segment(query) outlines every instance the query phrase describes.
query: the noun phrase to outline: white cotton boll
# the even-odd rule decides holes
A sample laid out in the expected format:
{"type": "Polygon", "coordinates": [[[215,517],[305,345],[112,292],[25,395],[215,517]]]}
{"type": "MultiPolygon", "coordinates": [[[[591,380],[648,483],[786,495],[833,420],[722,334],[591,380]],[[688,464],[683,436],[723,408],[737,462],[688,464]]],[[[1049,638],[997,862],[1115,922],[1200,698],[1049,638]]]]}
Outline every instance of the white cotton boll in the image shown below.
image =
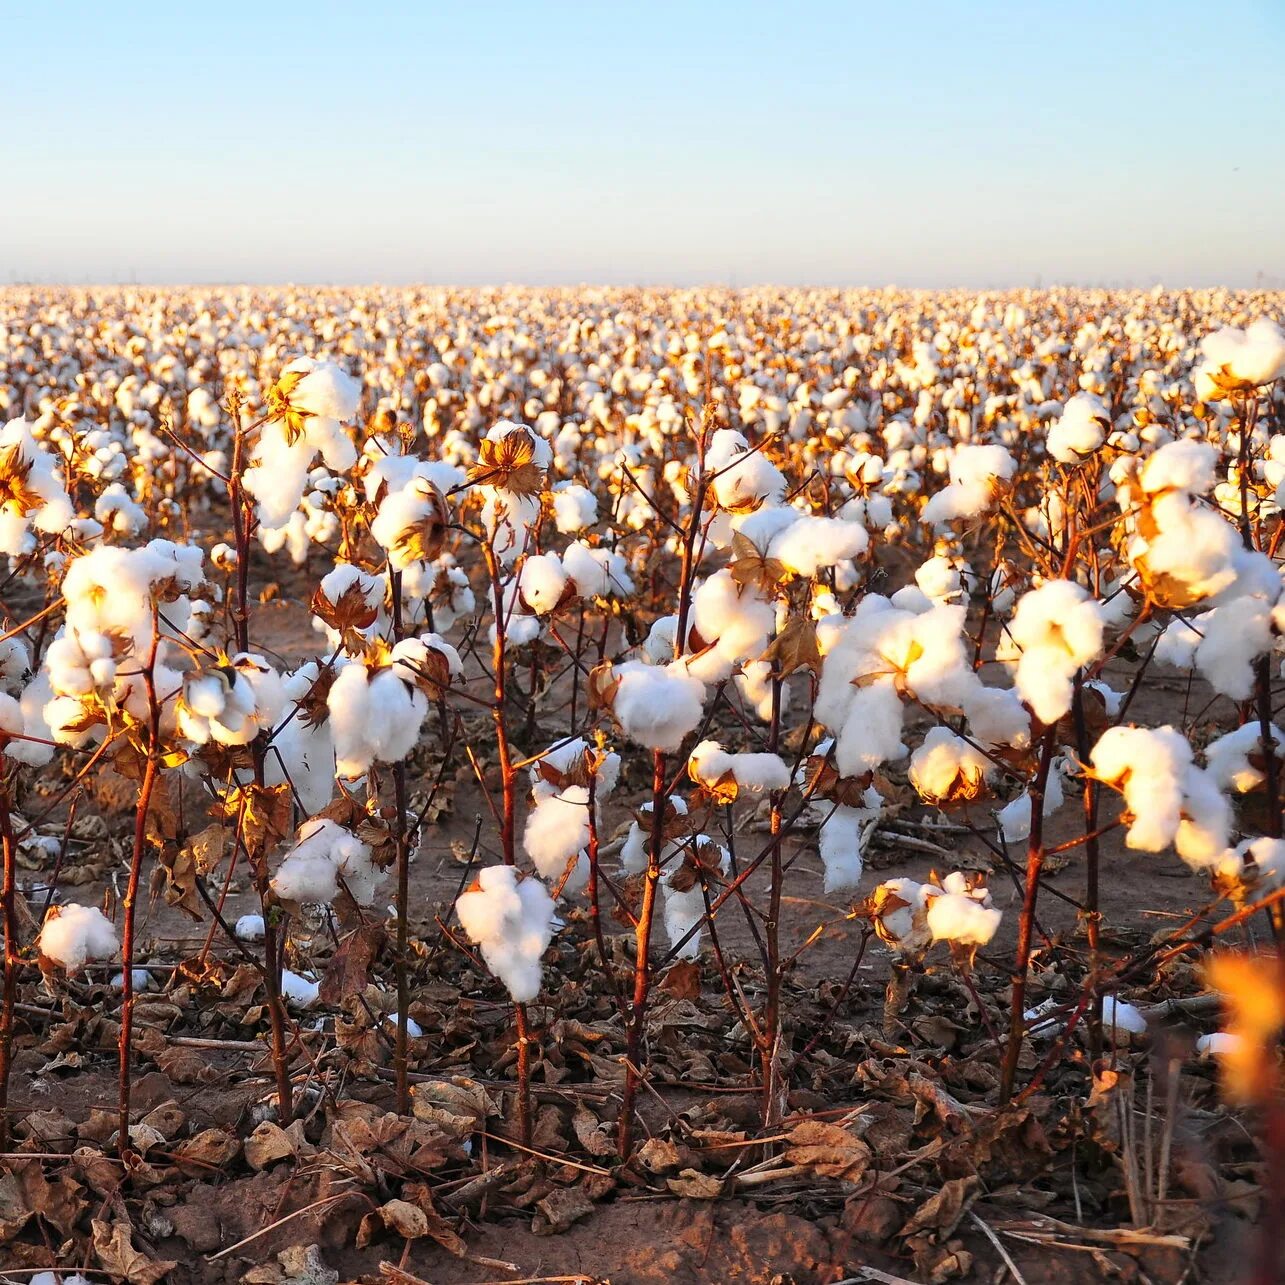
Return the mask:
{"type": "Polygon", "coordinates": [[[905,711],[892,679],[878,679],[868,685],[855,689],[844,720],[839,729],[835,749],[835,763],[843,777],[864,775],[886,762],[898,760],[908,752],[901,739],[905,711]]]}
{"type": "Polygon", "coordinates": [[[507,988],[514,1002],[530,1002],[538,994],[542,978],[541,959],[553,936],[556,906],[542,883],[534,877],[520,880],[511,866],[491,866],[480,871],[476,887],[464,893],[456,903],[456,912],[467,937],[478,946],[488,967],[507,988]]]}
{"type": "Polygon", "coordinates": [[[704,462],[705,476],[711,479],[712,491],[720,507],[735,512],[754,508],[764,503],[777,504],[784,498],[786,483],[783,475],[760,450],[751,450],[748,442],[742,434],[732,429],[719,429],[712,435],[704,462]]]}
{"type": "Polygon", "coordinates": [[[779,755],[768,753],[727,753],[717,741],[705,740],[692,750],[688,760],[689,772],[693,780],[709,789],[713,789],[730,776],[740,791],[758,793],[787,789],[790,783],[789,769],[779,755]]]}
{"type": "Polygon", "coordinates": [[[967,720],[970,733],[981,744],[992,746],[1010,746],[1021,750],[1030,744],[1030,716],[1023,705],[1017,692],[1011,689],[988,687],[979,683],[973,689],[964,692],[959,702],[967,720]]]}
{"type": "MultiPolygon", "coordinates": [[[[996,814],[1004,842],[1022,842],[1030,836],[1032,817],[1032,801],[1029,792],[1024,791],[996,814]]],[[[1066,760],[1059,758],[1053,761],[1045,786],[1042,813],[1045,819],[1054,814],[1062,805],[1065,798],[1063,780],[1066,760]]]]}
{"type": "Polygon", "coordinates": [[[280,422],[272,421],[263,426],[243,478],[244,489],[258,501],[257,514],[260,523],[264,528],[275,529],[284,527],[302,500],[314,449],[307,437],[300,437],[292,443],[288,440],[284,426],[280,422]]]}
{"type": "Polygon", "coordinates": [[[932,943],[932,935],[927,922],[927,905],[941,893],[941,889],[932,884],[922,883],[904,877],[886,881],[877,887],[871,897],[882,940],[895,955],[916,956],[932,943]]]}
{"type": "MultiPolygon", "coordinates": [[[[929,606],[935,603],[948,603],[959,597],[963,590],[962,579],[958,568],[952,558],[939,554],[923,562],[915,573],[915,583],[929,601],[929,606]]],[[[893,596],[897,606],[904,605],[893,596]]]]}
{"type": "Polygon", "coordinates": [[[556,529],[563,534],[577,533],[595,524],[598,517],[598,502],[593,493],[581,484],[563,483],[554,488],[552,495],[556,529]]]}
{"type": "Polygon", "coordinates": [[[739,695],[759,720],[766,723],[772,721],[774,704],[779,715],[784,716],[791,706],[791,694],[788,684],[780,684],[778,693],[774,697],[773,666],[769,661],[747,661],[733,677],[733,681],[739,695]]]}
{"type": "Polygon", "coordinates": [[[1183,786],[1192,763],[1192,752],[1186,738],[1169,726],[1151,729],[1119,726],[1106,729],[1090,754],[1094,770],[1100,780],[1121,790],[1127,807],[1133,818],[1126,835],[1126,846],[1143,851],[1159,852],[1173,842],[1178,832],[1184,800],[1183,786]]]}
{"type": "Polygon", "coordinates": [[[1233,819],[1231,806],[1209,773],[1195,766],[1189,766],[1183,776],[1183,812],[1174,840],[1175,851],[1194,869],[1208,869],[1219,861],[1227,850],[1233,819]]]}
{"type": "Polygon", "coordinates": [[[925,802],[940,803],[976,797],[993,770],[992,764],[970,744],[947,728],[939,726],[930,729],[921,745],[911,756],[908,777],[910,783],[925,802]]]}
{"type": "Polygon", "coordinates": [[[989,508],[997,493],[1000,484],[1012,478],[1016,468],[1015,461],[1004,447],[992,444],[985,445],[965,443],[955,447],[949,462],[949,485],[930,499],[923,509],[921,520],[927,525],[942,527],[959,518],[977,516],[989,508]]]}
{"type": "Polygon", "coordinates": [[[373,865],[371,848],[350,831],[326,817],[307,821],[300,827],[295,844],[287,853],[272,880],[273,890],[284,900],[306,903],[329,904],[338,893],[341,881],[360,905],[370,905],[385,874],[373,865]]]}
{"type": "Polygon", "coordinates": [[[666,932],[671,948],[675,948],[675,957],[681,959],[693,959],[699,956],[701,933],[691,931],[701,924],[706,914],[706,908],[704,894],[699,883],[689,889],[682,891],[674,890],[667,881],[663,885],[663,919],[666,932]],[[688,932],[693,934],[685,942],[688,932]]]}
{"type": "MultiPolygon", "coordinates": [[[[139,967],[131,970],[131,985],[134,992],[142,992],[153,988],[153,982],[151,973],[148,969],[139,967]]],[[[125,975],[123,971],[112,977],[109,984],[112,990],[120,992],[124,990],[125,975]]]]}
{"type": "Polygon", "coordinates": [[[303,1009],[312,1007],[319,999],[320,983],[288,969],[283,969],[281,977],[281,995],[290,1006],[303,1009]]]}
{"type": "Polygon", "coordinates": [[[1008,636],[1021,653],[1014,676],[1015,689],[1041,722],[1051,726],[1070,710],[1075,671],[1101,656],[1103,641],[1103,625],[1099,604],[1079,585],[1067,580],[1051,580],[1021,597],[1008,627],[1008,636]]]}
{"type": "Polygon", "coordinates": [[[948,941],[959,945],[976,947],[988,945],[998,930],[1003,913],[992,905],[989,893],[984,889],[967,890],[961,877],[948,875],[946,890],[940,895],[929,899],[926,906],[927,924],[934,941],[948,941]],[[953,890],[949,885],[952,879],[956,879],[961,888],[953,890]]]}
{"type": "Polygon", "coordinates": [[[1111,426],[1109,410],[1098,397],[1083,391],[1068,400],[1059,420],[1050,427],[1046,441],[1049,454],[1059,462],[1069,465],[1079,463],[1101,447],[1111,426]]]}
{"type": "Polygon", "coordinates": [[[264,917],[260,914],[247,914],[239,917],[234,924],[234,934],[237,939],[244,942],[258,942],[263,940],[265,931],[264,917]]]}
{"type": "MultiPolygon", "coordinates": [[[[522,840],[524,850],[542,877],[555,885],[561,881],[570,863],[587,847],[589,840],[589,793],[586,786],[571,785],[558,792],[543,796],[537,800],[528,815],[522,840]]],[[[562,890],[568,894],[577,891],[587,881],[588,873],[587,859],[577,861],[562,890]]]]}
{"type": "Polygon", "coordinates": [[[702,718],[705,688],[702,682],[688,673],[679,661],[664,667],[630,661],[614,667],[613,674],[617,684],[612,704],[612,713],[627,737],[647,749],[667,751],[677,750],[685,736],[695,728],[702,718]]]}
{"type": "Polygon", "coordinates": [[[789,570],[802,577],[815,577],[820,569],[859,557],[866,551],[870,540],[864,527],[857,523],[833,518],[802,516],[791,522],[769,545],[768,556],[779,561],[789,570]]]}
{"type": "Polygon", "coordinates": [[[1214,1032],[1200,1036],[1197,1040],[1196,1047],[1198,1055],[1203,1058],[1233,1058],[1240,1054],[1245,1046],[1244,1037],[1237,1033],[1225,1032],[1214,1032]]]}
{"type": "Polygon", "coordinates": [[[296,380],[282,381],[290,384],[289,399],[291,405],[307,415],[329,420],[348,421],[355,417],[361,397],[362,383],[333,362],[300,355],[283,368],[283,376],[301,376],[296,380]]]}
{"type": "MultiPolygon", "coordinates": [[[[647,868],[651,833],[650,822],[643,826],[635,819],[630,824],[620,855],[621,865],[626,873],[638,873],[647,868]]],[[[659,861],[664,865],[681,850],[683,845],[681,840],[668,840],[663,843],[659,861]]],[[[687,800],[677,795],[671,795],[665,806],[677,816],[684,816],[688,814],[687,800]]],[[[653,804],[648,800],[638,810],[646,819],[653,811],[653,804]]]]}
{"type": "Polygon", "coordinates": [[[1202,639],[1201,633],[1185,619],[1175,618],[1163,630],[1156,645],[1154,657],[1157,662],[1181,669],[1194,669],[1196,650],[1202,639]]]}
{"type": "Polygon", "coordinates": [[[530,555],[524,560],[518,576],[519,591],[525,604],[537,615],[546,615],[557,607],[567,587],[568,577],[557,555],[530,555]]]}
{"type": "Polygon", "coordinates": [[[1209,334],[1202,340],[1201,347],[1205,357],[1204,382],[1197,380],[1197,391],[1203,401],[1214,401],[1233,389],[1246,389],[1267,384],[1285,375],[1285,335],[1274,321],[1268,318],[1260,318],[1245,329],[1228,326],[1209,334]]]}
{"type": "MultiPolygon", "coordinates": [[[[1264,773],[1250,759],[1261,758],[1264,753],[1260,725],[1256,720],[1216,739],[1206,746],[1205,755],[1208,770],[1220,790],[1246,794],[1264,782],[1264,773]]],[[[1269,734],[1275,756],[1280,760],[1285,742],[1285,734],[1273,724],[1270,728],[1269,734]]]]}
{"type": "Polygon", "coordinates": [[[1257,838],[1244,840],[1215,867],[1217,873],[1232,876],[1244,882],[1262,884],[1265,889],[1275,889],[1285,883],[1285,841],[1267,836],[1257,838]]]}
{"type": "Polygon", "coordinates": [[[1140,1036],[1147,1034],[1148,1026],[1145,1016],[1137,1007],[1113,996],[1105,996],[1102,1002],[1102,1021],[1103,1029],[1116,1040],[1121,1036],[1140,1036]]]}
{"type": "Polygon", "coordinates": [[[435,551],[432,533],[440,531],[446,510],[442,496],[428,480],[417,477],[401,490],[391,492],[384,497],[370,526],[371,535],[386,552],[392,569],[401,573],[420,560],[426,550],[431,553],[435,551]]]}
{"type": "Polygon", "coordinates": [[[1254,661],[1272,649],[1273,637],[1270,606],[1260,598],[1239,598],[1199,616],[1199,624],[1204,637],[1195,648],[1195,665],[1216,692],[1238,701],[1248,699],[1254,688],[1254,661]]]}
{"type": "Polygon", "coordinates": [[[94,516],[104,529],[128,537],[135,537],[147,528],[148,522],[145,510],[133,501],[121,484],[113,483],[101,493],[95,503],[94,516]]]}
{"type": "MultiPolygon", "coordinates": [[[[412,1018],[408,1016],[406,1022],[407,1036],[412,1039],[422,1038],[423,1030],[419,1023],[412,1018]]],[[[383,1020],[385,1024],[395,1031],[398,1026],[398,1014],[394,1012],[386,1015],[383,1020]]]]}
{"type": "Polygon", "coordinates": [[[776,625],[776,609],[755,591],[738,586],[728,570],[723,569],[698,584],[693,595],[690,625],[696,638],[688,638],[688,651],[695,651],[697,641],[709,648],[688,661],[689,670],[704,682],[718,682],[728,677],[739,664],[760,658],[776,625]]]}
{"type": "Polygon", "coordinates": [[[877,790],[872,787],[867,789],[863,797],[864,806],[859,808],[844,804],[836,805],[818,829],[818,847],[824,870],[824,893],[829,894],[856,887],[864,870],[864,854],[869,839],[882,815],[883,801],[877,790]]]}
{"type": "Polygon", "coordinates": [[[72,903],[59,908],[45,920],[36,943],[42,957],[62,966],[69,974],[78,972],[87,962],[112,959],[119,952],[119,943],[114,926],[98,908],[72,903]]]}
{"type": "Polygon", "coordinates": [[[29,537],[28,526],[45,533],[57,533],[66,529],[74,517],[71,503],[64,486],[59,458],[35,441],[30,427],[24,419],[12,419],[0,429],[0,457],[7,460],[11,471],[22,478],[21,494],[6,486],[0,489],[0,555],[20,556],[29,537]],[[23,497],[27,497],[37,506],[29,510],[23,497]]]}
{"type": "Polygon", "coordinates": [[[1148,457],[1141,470],[1140,481],[1143,491],[1150,496],[1167,491],[1176,491],[1191,494],[1205,494],[1215,485],[1218,453],[1214,446],[1191,439],[1181,439],[1165,444],[1148,457]]]}

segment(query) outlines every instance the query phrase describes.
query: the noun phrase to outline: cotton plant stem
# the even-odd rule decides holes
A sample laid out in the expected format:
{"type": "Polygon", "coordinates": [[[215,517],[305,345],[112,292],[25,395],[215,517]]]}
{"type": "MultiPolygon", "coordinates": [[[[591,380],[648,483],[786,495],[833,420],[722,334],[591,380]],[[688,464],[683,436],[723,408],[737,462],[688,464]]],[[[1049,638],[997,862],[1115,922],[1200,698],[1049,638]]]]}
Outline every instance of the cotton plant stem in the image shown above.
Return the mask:
{"type": "Polygon", "coordinates": [[[664,801],[666,789],[665,754],[656,749],[653,753],[652,829],[640,911],[635,932],[634,979],[630,1020],[627,1031],[625,1076],[618,1129],[618,1151],[622,1160],[627,1159],[632,1150],[642,1039],[650,987],[650,945],[661,870],[661,854],[664,842],[664,801]]]}
{"type": "Polygon", "coordinates": [[[0,779],[0,845],[3,851],[3,888],[0,894],[0,912],[3,916],[4,954],[3,997],[0,1012],[0,1150],[7,1150],[10,1138],[8,1095],[12,1061],[13,1024],[19,972],[21,966],[16,908],[16,848],[7,789],[0,779]]]}
{"type": "MultiPolygon", "coordinates": [[[[1097,824],[1098,806],[1097,783],[1089,773],[1085,775],[1083,801],[1083,836],[1086,864],[1084,921],[1089,950],[1090,973],[1095,976],[1099,967],[1101,916],[1099,907],[1100,835],[1097,824]]],[[[1082,672],[1076,672],[1073,693],[1073,717],[1077,753],[1081,762],[1088,763],[1091,750],[1085,710],[1082,672]]],[[[1090,1057],[1095,1060],[1100,1056],[1102,1047],[1102,998],[1095,990],[1089,1018],[1090,1057]]]]}
{"type": "Polygon", "coordinates": [[[148,657],[142,672],[148,703],[148,735],[145,767],[136,802],[134,836],[126,892],[122,904],[123,919],[122,940],[122,996],[118,1043],[118,1150],[123,1159],[134,1150],[129,1132],[131,1103],[132,1070],[131,1066],[134,1007],[134,984],[135,910],[147,840],[147,819],[160,767],[160,708],[155,685],[155,669],[160,637],[158,616],[153,604],[152,636],[148,657]]]}
{"type": "Polygon", "coordinates": [[[1050,727],[1045,733],[1037,774],[1031,789],[1031,826],[1027,856],[1024,897],[1020,921],[1012,989],[1009,1035],[1001,1070],[1000,1102],[1007,1105],[1013,1094],[1024,1033],[1025,998],[1039,885],[1045,856],[1043,841],[1043,802],[1056,741],[1056,727],[1050,727]]]}

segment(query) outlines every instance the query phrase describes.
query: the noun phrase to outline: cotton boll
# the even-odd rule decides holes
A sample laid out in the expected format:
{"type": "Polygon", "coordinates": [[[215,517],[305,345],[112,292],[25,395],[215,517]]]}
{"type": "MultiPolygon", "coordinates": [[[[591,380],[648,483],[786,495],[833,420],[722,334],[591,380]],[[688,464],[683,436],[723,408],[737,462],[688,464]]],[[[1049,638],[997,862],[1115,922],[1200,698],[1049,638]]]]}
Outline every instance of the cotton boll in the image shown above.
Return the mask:
{"type": "Polygon", "coordinates": [[[910,783],[925,802],[936,804],[962,802],[977,798],[984,790],[986,781],[993,770],[991,763],[970,744],[946,728],[938,726],[929,730],[921,746],[912,753],[908,775],[910,783]]]}
{"type": "Polygon", "coordinates": [[[702,718],[705,693],[704,683],[689,674],[680,661],[663,667],[629,661],[613,668],[613,680],[616,684],[611,706],[613,715],[627,737],[645,748],[669,752],[678,749],[685,736],[695,728],[702,718]]]}
{"type": "MultiPolygon", "coordinates": [[[[152,974],[147,968],[133,968],[131,972],[131,987],[134,992],[142,992],[153,988],[152,974]]],[[[122,971],[111,978],[110,987],[113,991],[122,992],[124,988],[125,976],[122,971]]]]}
{"type": "Polygon", "coordinates": [[[689,775],[697,783],[710,790],[725,789],[730,782],[736,791],[754,794],[787,789],[790,783],[789,769],[779,755],[768,753],[727,753],[717,741],[707,740],[697,745],[691,752],[688,762],[689,775]]]}
{"type": "Polygon", "coordinates": [[[234,924],[234,934],[237,939],[244,942],[258,942],[263,940],[265,931],[265,925],[263,916],[259,914],[248,914],[239,917],[234,924]]]}
{"type": "Polygon", "coordinates": [[[1113,996],[1104,996],[1102,1003],[1102,1028],[1115,1043],[1130,1043],[1130,1037],[1147,1035],[1148,1026],[1145,1016],[1137,1007],[1113,996]]]}
{"type": "Polygon", "coordinates": [[[877,790],[872,787],[867,789],[863,797],[864,806],[859,808],[844,804],[836,805],[822,823],[818,831],[818,847],[824,870],[824,891],[827,895],[858,886],[864,867],[864,853],[869,839],[882,815],[883,801],[877,790]]]}
{"type": "Polygon", "coordinates": [[[731,512],[749,511],[764,503],[775,504],[783,498],[786,487],[785,478],[761,450],[751,450],[748,442],[742,434],[732,429],[717,429],[711,437],[704,463],[705,476],[711,479],[713,493],[720,507],[731,512]]]}
{"type": "Polygon", "coordinates": [[[892,679],[878,679],[855,691],[836,739],[835,761],[841,776],[859,777],[887,762],[903,758],[908,748],[900,741],[905,711],[892,679]]]}
{"type": "Polygon", "coordinates": [[[568,585],[567,573],[556,555],[530,555],[524,560],[518,576],[519,591],[525,603],[535,615],[549,615],[559,604],[568,585]]]}
{"type": "Polygon", "coordinates": [[[476,886],[463,894],[456,903],[456,912],[467,937],[480,948],[485,963],[506,987],[515,1003],[530,1002],[538,994],[542,976],[541,959],[553,937],[556,907],[543,884],[533,878],[520,880],[512,866],[491,866],[480,871],[476,886]]]}
{"type": "Polygon", "coordinates": [[[1061,463],[1071,465],[1079,463],[1100,449],[1111,426],[1109,410],[1097,397],[1082,391],[1069,399],[1058,421],[1050,427],[1046,440],[1048,454],[1061,463]]]}
{"type": "Polygon", "coordinates": [[[907,878],[896,878],[880,884],[871,895],[872,921],[881,940],[895,955],[913,957],[922,954],[933,940],[927,921],[927,906],[941,891],[939,887],[907,878]]]}
{"type": "Polygon", "coordinates": [[[990,507],[1003,484],[1012,478],[1016,468],[1015,461],[1004,447],[992,444],[984,445],[964,443],[955,447],[949,462],[950,484],[927,502],[920,518],[927,525],[942,527],[957,519],[977,516],[990,507]]]}
{"type": "MultiPolygon", "coordinates": [[[[589,840],[589,792],[585,785],[569,785],[561,791],[543,796],[537,800],[528,815],[522,841],[524,850],[542,877],[557,886],[573,859],[587,847],[589,840]]],[[[588,877],[588,860],[582,857],[575,864],[563,887],[565,893],[570,894],[583,886],[588,877]]]]}
{"type": "Polygon", "coordinates": [[[414,477],[403,489],[390,492],[384,497],[370,526],[371,535],[387,553],[390,567],[402,573],[417,562],[430,561],[440,554],[447,516],[445,499],[432,482],[422,477],[414,477]]]}
{"type": "Polygon", "coordinates": [[[832,518],[804,516],[797,518],[769,543],[769,555],[795,574],[805,578],[815,577],[820,569],[859,557],[867,550],[869,539],[864,527],[857,523],[832,518]]]}
{"type": "Polygon", "coordinates": [[[1053,725],[1070,710],[1075,671],[1098,658],[1103,648],[1103,625],[1099,606],[1080,585],[1068,580],[1051,580],[1021,597],[1008,627],[1008,635],[1020,652],[1013,681],[1018,692],[1043,724],[1053,725]]]}
{"type": "Polygon", "coordinates": [[[1270,605],[1258,598],[1239,598],[1203,614],[1198,620],[1204,636],[1195,648],[1195,666],[1218,693],[1238,701],[1248,699],[1254,688],[1254,664],[1258,657],[1270,651],[1274,645],[1270,605]]]}
{"type": "Polygon", "coordinates": [[[272,880],[273,891],[284,900],[302,903],[331,904],[343,883],[359,905],[370,905],[385,874],[373,865],[371,848],[350,831],[326,817],[307,821],[300,827],[295,844],[287,853],[272,880]]]}
{"type": "Polygon", "coordinates": [[[989,892],[984,887],[970,887],[962,874],[955,872],[945,878],[941,894],[928,900],[926,906],[927,927],[934,941],[947,941],[955,945],[976,948],[989,944],[997,931],[1002,918],[1002,912],[993,906],[989,892]]]}
{"type": "Polygon", "coordinates": [[[760,658],[776,625],[775,608],[752,589],[741,589],[728,570],[721,570],[698,584],[692,597],[691,612],[692,637],[688,641],[688,650],[696,652],[698,642],[703,650],[687,662],[690,670],[704,682],[718,682],[728,677],[740,663],[760,658]]]}
{"type": "Polygon", "coordinates": [[[320,985],[316,980],[308,978],[289,969],[282,969],[280,988],[282,996],[288,1004],[296,1008],[305,1009],[312,1007],[319,999],[320,985]]]}
{"type": "Polygon", "coordinates": [[[119,944],[114,926],[98,908],[73,903],[52,909],[42,927],[36,944],[43,958],[60,965],[70,974],[78,972],[87,962],[112,959],[119,952],[119,944]]]}
{"type": "MultiPolygon", "coordinates": [[[[1263,783],[1265,774],[1251,759],[1263,757],[1265,751],[1259,722],[1251,722],[1214,740],[1206,746],[1205,755],[1208,770],[1218,788],[1225,792],[1247,793],[1263,783]]],[[[1268,731],[1275,757],[1280,760],[1285,742],[1285,735],[1273,723],[1268,731]]]]}
{"type": "Polygon", "coordinates": [[[1196,392],[1202,401],[1215,401],[1232,393],[1265,385],[1285,375],[1285,335],[1275,321],[1262,317],[1243,330],[1230,326],[1222,328],[1206,336],[1201,345],[1206,361],[1196,374],[1196,392]]]}
{"type": "Polygon", "coordinates": [[[1203,1058],[1234,1058],[1242,1054],[1245,1049],[1245,1038],[1237,1033],[1225,1032],[1214,1032],[1202,1035],[1197,1040],[1196,1047],[1198,1055],[1203,1058]]]}
{"type": "Polygon", "coordinates": [[[593,493],[585,487],[574,483],[562,483],[554,488],[552,495],[556,529],[563,534],[575,534],[596,523],[598,516],[598,503],[593,493]]]}

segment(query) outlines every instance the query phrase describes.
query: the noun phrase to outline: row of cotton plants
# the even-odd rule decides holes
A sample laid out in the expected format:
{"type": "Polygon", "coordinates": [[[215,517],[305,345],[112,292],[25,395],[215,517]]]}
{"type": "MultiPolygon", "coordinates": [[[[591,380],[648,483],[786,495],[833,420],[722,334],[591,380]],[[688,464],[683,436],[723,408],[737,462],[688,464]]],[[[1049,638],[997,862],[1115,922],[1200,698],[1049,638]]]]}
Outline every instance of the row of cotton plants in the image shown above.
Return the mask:
{"type": "Polygon", "coordinates": [[[129,1148],[138,900],[166,885],[233,950],[258,953],[281,1122],[297,1105],[299,1009],[319,1003],[316,980],[287,967],[298,935],[387,917],[393,962],[387,1003],[398,1109],[405,1111],[417,1049],[409,1007],[434,958],[414,937],[410,863],[439,842],[421,814],[445,768],[471,776],[486,809],[446,932],[512,1001],[521,1130],[532,1138],[530,1066],[555,936],[586,924],[627,1034],[617,1145],[630,1155],[657,979],[674,960],[709,959],[742,1020],[766,1126],[778,1123],[807,1047],[783,1010],[783,982],[803,949],[785,929],[783,903],[804,891],[887,946],[891,1026],[929,956],[972,986],[975,969],[1011,970],[1010,1020],[993,1034],[1001,1100],[1018,1093],[1021,1049],[1048,1031],[1046,1009],[1029,1009],[1045,862],[1053,848],[1081,865],[1082,991],[1058,1037],[1110,1043],[1132,966],[1104,948],[1099,891],[1104,852],[1118,841],[1140,861],[1182,860],[1216,897],[1261,910],[1283,934],[1282,733],[1275,704],[1285,615],[1278,550],[1285,485],[1284,342],[1271,295],[1066,292],[988,297],[877,292],[6,292],[0,313],[0,555],[5,560],[0,665],[5,971],[1,1083],[7,1090],[19,986],[40,971],[47,987],[100,962],[120,971],[120,1147],[129,1148]],[[137,784],[115,917],[56,892],[29,900],[18,886],[18,855],[40,847],[55,872],[68,805],[106,767],[137,784]],[[925,881],[867,875],[869,844],[911,815],[987,855],[1002,881],[947,867],[925,881]],[[290,584],[306,629],[291,660],[260,636],[256,608],[267,583],[290,584]],[[730,970],[718,929],[736,915],[753,940],[762,983],[748,992],[730,970]],[[1149,676],[1185,676],[1200,695],[1148,724],[1138,714],[1149,676]],[[228,925],[219,910],[235,866],[250,875],[259,912],[228,925]]]}

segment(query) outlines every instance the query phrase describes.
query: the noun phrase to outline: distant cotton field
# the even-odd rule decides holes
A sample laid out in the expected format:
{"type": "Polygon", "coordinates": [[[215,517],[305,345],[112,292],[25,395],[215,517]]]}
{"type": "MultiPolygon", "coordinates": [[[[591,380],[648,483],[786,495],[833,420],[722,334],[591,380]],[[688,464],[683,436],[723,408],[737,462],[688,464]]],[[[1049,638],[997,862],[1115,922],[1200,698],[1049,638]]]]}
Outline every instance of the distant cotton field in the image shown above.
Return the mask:
{"type": "Polygon", "coordinates": [[[0,291],[0,808],[5,953],[0,1073],[0,1267],[85,1270],[128,1282],[270,1280],[845,1280],[863,1262],[882,1280],[1225,1279],[1226,1263],[1278,1280],[1285,1181],[1285,840],[1281,680],[1285,641],[1285,296],[1271,293],[304,289],[0,291]],[[655,1268],[639,1246],[664,1244],[667,1213],[640,1231],[641,1199],[707,1204],[717,1248],[655,1268]]]}

